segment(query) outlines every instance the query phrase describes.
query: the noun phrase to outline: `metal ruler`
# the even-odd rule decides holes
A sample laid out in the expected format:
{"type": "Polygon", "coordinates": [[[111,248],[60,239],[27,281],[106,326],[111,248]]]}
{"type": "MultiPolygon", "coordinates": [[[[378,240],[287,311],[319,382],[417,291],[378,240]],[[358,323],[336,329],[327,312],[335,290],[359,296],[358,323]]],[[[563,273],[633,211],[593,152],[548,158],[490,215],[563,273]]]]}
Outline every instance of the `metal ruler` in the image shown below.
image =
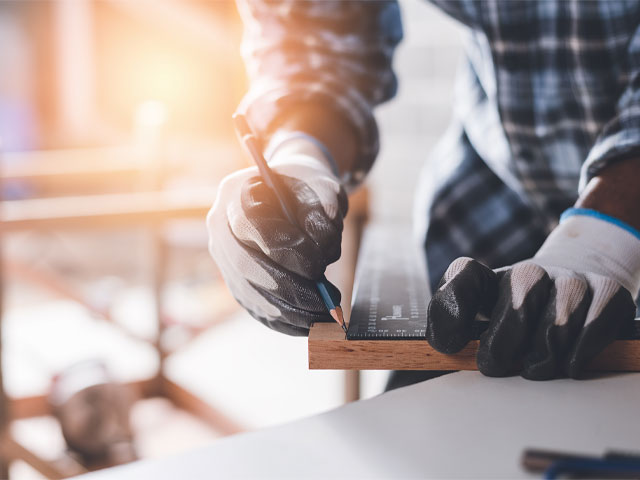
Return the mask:
{"type": "MultiPolygon", "coordinates": [[[[351,316],[347,336],[347,340],[380,339],[422,340],[426,338],[427,311],[430,295],[423,252],[414,240],[410,228],[406,226],[374,226],[367,227],[360,250],[356,272],[351,316]]],[[[640,318],[638,318],[631,329],[621,334],[619,339],[640,339],[640,318]]],[[[485,321],[474,321],[472,339],[478,339],[489,323],[485,321]]]]}
{"type": "Polygon", "coordinates": [[[430,296],[423,255],[414,244],[410,229],[405,226],[398,227],[394,226],[371,226],[366,230],[360,250],[357,267],[351,316],[346,339],[426,339],[427,309],[430,296]]]}

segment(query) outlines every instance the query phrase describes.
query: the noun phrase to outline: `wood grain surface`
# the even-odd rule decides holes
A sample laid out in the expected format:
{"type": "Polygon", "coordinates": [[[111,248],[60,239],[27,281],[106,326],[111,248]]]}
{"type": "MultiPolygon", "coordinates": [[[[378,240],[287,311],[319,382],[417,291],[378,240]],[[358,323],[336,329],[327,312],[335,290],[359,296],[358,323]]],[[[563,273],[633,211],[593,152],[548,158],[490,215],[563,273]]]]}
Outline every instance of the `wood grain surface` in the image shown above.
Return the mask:
{"type": "MultiPolygon", "coordinates": [[[[308,340],[309,369],[375,370],[477,370],[476,362],[477,340],[471,342],[460,352],[454,355],[445,355],[434,350],[426,340],[346,340],[345,335],[339,325],[332,323],[317,323],[312,326],[308,340]]],[[[640,371],[640,340],[618,340],[609,345],[590,365],[589,370],[600,371],[640,371]]]]}

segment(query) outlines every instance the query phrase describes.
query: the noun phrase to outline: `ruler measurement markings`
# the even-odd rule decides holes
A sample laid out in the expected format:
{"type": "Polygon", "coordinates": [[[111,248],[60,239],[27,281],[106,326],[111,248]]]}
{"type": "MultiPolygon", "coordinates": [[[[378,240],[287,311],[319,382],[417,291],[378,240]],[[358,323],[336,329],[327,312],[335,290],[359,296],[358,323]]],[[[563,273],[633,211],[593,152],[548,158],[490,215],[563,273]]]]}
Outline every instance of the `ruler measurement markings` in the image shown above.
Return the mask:
{"type": "Polygon", "coordinates": [[[347,338],[351,339],[366,338],[372,339],[381,338],[424,339],[426,335],[426,306],[428,302],[428,290],[424,268],[417,249],[413,244],[409,229],[398,231],[382,231],[374,228],[369,230],[364,240],[361,253],[368,262],[359,262],[358,281],[347,338]]]}

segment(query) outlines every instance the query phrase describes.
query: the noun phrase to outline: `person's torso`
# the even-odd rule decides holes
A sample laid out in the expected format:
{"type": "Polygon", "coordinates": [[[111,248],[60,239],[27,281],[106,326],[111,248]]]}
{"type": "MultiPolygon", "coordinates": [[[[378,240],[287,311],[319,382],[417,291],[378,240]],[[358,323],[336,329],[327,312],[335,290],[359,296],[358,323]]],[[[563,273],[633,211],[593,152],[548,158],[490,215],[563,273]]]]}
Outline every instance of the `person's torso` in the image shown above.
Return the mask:
{"type": "Polygon", "coordinates": [[[597,1],[431,0],[446,12],[470,27],[466,50],[468,61],[460,73],[456,94],[456,113],[474,147],[487,164],[511,187],[529,201],[550,226],[577,197],[580,169],[603,126],[615,116],[618,102],[632,78],[629,55],[629,46],[640,23],[640,1],[597,1]]]}

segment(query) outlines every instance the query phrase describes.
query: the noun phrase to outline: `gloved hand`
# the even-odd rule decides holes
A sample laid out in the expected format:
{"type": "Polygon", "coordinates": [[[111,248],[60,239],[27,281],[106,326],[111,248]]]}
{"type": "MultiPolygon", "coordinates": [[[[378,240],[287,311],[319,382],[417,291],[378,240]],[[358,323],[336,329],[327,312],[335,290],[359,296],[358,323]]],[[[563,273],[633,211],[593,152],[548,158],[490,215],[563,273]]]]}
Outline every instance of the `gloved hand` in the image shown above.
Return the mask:
{"type": "Polygon", "coordinates": [[[450,265],[433,296],[428,308],[428,341],[438,351],[449,354],[460,351],[471,338],[471,325],[478,313],[489,318],[489,326],[480,337],[477,364],[480,371],[487,376],[505,376],[519,373],[527,379],[543,380],[565,375],[575,378],[579,376],[585,365],[618,336],[622,328],[630,327],[636,311],[634,300],[640,288],[640,234],[627,225],[592,210],[570,209],[533,258],[495,271],[470,258],[458,258],[450,265]]]}
{"type": "MultiPolygon", "coordinates": [[[[312,322],[331,319],[313,281],[322,276],[327,266],[340,258],[343,219],[347,211],[347,195],[330,169],[328,161],[319,147],[305,138],[296,138],[288,141],[276,150],[269,163],[288,195],[288,204],[297,219],[297,225],[292,225],[283,212],[276,196],[262,180],[256,167],[244,169],[226,177],[220,185],[216,200],[208,215],[209,249],[234,297],[255,318],[274,330],[293,335],[307,335],[312,322]]],[[[340,292],[332,285],[329,292],[336,302],[340,300],[340,292]]]]}

